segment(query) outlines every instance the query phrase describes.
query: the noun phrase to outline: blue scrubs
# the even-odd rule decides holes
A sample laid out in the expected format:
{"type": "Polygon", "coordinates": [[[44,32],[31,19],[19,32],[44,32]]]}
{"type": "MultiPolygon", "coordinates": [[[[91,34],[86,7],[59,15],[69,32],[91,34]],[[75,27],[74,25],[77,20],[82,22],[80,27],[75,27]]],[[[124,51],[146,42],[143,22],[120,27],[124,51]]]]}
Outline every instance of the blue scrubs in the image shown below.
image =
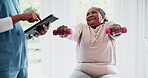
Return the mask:
{"type": "MultiPolygon", "coordinates": [[[[13,25],[13,29],[11,30],[9,30],[5,32],[0,33],[0,78],[27,78],[27,64],[28,66],[27,62],[28,64],[27,57],[27,53],[26,46],[27,38],[22,29],[22,26],[20,22],[17,23],[13,25]],[[23,73],[25,74],[22,74],[23,73]]],[[[19,1],[17,0],[0,0],[0,18],[3,18],[12,16],[20,14],[19,1]]]]}

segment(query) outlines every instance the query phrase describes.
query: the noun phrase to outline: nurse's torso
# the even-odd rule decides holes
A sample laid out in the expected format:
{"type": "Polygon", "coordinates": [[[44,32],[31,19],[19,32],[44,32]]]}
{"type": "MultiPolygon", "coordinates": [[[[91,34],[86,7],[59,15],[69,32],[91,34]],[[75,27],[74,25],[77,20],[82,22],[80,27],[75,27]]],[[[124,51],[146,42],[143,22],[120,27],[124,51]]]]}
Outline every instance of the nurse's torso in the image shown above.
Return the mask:
{"type": "MultiPolygon", "coordinates": [[[[13,70],[27,67],[27,61],[26,42],[25,35],[22,29],[21,24],[19,21],[18,23],[17,23],[13,25],[13,29],[11,30],[9,30],[5,32],[0,33],[0,71],[9,70],[13,70]]],[[[20,12],[19,4],[18,0],[0,0],[0,18],[10,17],[11,16],[18,15],[20,12]]]]}

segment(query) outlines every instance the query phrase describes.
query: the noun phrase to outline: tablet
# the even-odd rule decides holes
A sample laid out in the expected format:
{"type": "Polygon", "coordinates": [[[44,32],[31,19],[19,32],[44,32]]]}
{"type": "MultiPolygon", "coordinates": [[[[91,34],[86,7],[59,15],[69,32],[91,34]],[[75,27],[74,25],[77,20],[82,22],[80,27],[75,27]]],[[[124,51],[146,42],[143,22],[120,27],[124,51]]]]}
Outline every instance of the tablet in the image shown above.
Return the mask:
{"type": "Polygon", "coordinates": [[[48,16],[39,22],[29,28],[24,31],[26,34],[33,34],[37,33],[33,30],[37,29],[35,30],[40,31],[44,28],[42,26],[44,23],[47,27],[50,21],[51,23],[57,20],[58,19],[60,19],[56,17],[52,14],[48,16]]]}

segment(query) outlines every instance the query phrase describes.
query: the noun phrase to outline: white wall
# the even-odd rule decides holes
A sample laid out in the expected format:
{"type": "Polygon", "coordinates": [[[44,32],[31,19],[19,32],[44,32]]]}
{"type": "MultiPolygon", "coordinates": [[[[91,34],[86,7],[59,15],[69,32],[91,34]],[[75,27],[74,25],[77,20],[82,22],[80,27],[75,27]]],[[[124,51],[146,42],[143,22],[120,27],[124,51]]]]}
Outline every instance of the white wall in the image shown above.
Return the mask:
{"type": "Polygon", "coordinates": [[[127,34],[121,35],[123,36],[119,38],[118,43],[119,60],[118,61],[120,77],[123,78],[136,78],[136,64],[135,66],[136,62],[136,55],[137,35],[136,33],[137,29],[137,1],[133,0],[118,0],[118,1],[116,0],[117,2],[115,6],[116,9],[119,9],[115,11],[116,14],[115,14],[116,18],[114,19],[118,20],[121,25],[127,27],[128,31],[127,34]],[[117,16],[116,15],[117,14],[117,16]]]}
{"type": "Polygon", "coordinates": [[[46,76],[47,78],[52,77],[61,78],[65,78],[69,76],[69,75],[72,71],[74,69],[75,61],[74,56],[75,58],[75,45],[72,41],[64,39],[61,38],[57,36],[53,36],[52,33],[53,30],[58,28],[59,26],[63,25],[72,26],[70,25],[75,25],[75,14],[74,9],[75,1],[73,0],[42,0],[41,3],[42,7],[41,8],[42,17],[45,17],[47,15],[51,14],[51,13],[56,16],[59,17],[59,20],[55,21],[51,26],[48,33],[43,40],[43,48],[42,52],[43,57],[42,58],[43,76],[46,76]]]}
{"type": "Polygon", "coordinates": [[[123,26],[127,27],[128,31],[127,34],[123,35],[122,36],[118,41],[118,47],[119,55],[118,66],[121,78],[147,78],[146,75],[147,71],[146,66],[146,61],[147,59],[145,58],[147,53],[146,52],[144,44],[144,16],[144,1],[146,0],[115,0],[115,17],[116,21],[117,21],[123,26]]]}

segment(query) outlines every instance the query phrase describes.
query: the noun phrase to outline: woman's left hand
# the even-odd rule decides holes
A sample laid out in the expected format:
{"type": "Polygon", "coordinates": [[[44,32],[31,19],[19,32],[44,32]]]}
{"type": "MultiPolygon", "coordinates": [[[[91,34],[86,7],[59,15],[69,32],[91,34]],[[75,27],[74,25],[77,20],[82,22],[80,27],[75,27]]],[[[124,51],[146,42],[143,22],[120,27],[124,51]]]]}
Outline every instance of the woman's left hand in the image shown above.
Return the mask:
{"type": "Polygon", "coordinates": [[[38,30],[36,27],[35,31],[37,33],[33,35],[38,36],[45,35],[49,29],[50,26],[50,22],[47,27],[44,23],[38,30]]]}
{"type": "Polygon", "coordinates": [[[110,26],[111,33],[109,33],[113,36],[118,36],[122,34],[122,27],[118,24],[114,24],[110,26]]]}

